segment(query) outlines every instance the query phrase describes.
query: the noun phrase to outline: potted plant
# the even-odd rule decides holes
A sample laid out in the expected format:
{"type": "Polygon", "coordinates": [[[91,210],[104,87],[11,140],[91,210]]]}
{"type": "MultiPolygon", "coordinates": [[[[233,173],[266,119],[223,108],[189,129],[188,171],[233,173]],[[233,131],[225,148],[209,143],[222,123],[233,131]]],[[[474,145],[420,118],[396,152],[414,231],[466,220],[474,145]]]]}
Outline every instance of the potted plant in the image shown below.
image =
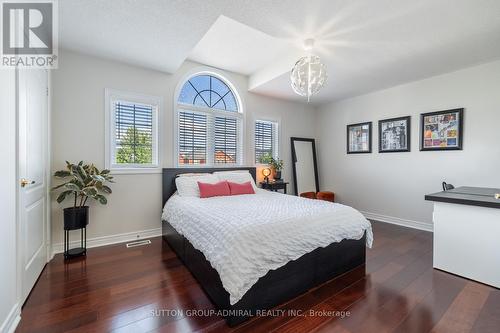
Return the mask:
{"type": "Polygon", "coordinates": [[[85,228],[89,221],[89,206],[86,205],[89,198],[93,199],[104,205],[107,204],[106,194],[112,194],[112,189],[105,184],[108,182],[113,184],[113,178],[110,174],[110,170],[100,170],[93,164],[84,164],[82,160],[77,165],[66,161],[66,169],[55,172],[54,177],[62,179],[70,179],[63,183],[54,187],[52,190],[64,189],[57,198],[57,202],[62,203],[66,198],[73,197],[73,207],[64,208],[64,230],[71,230],[85,228]]]}
{"type": "Polygon", "coordinates": [[[279,159],[275,159],[273,158],[271,162],[271,165],[275,171],[275,179],[277,180],[281,180],[281,175],[284,164],[283,160],[279,159]]]}
{"type": "Polygon", "coordinates": [[[267,164],[271,166],[274,170],[274,178],[277,180],[281,180],[281,174],[284,164],[283,160],[279,159],[275,159],[270,153],[266,153],[260,157],[259,162],[263,164],[267,164]]]}

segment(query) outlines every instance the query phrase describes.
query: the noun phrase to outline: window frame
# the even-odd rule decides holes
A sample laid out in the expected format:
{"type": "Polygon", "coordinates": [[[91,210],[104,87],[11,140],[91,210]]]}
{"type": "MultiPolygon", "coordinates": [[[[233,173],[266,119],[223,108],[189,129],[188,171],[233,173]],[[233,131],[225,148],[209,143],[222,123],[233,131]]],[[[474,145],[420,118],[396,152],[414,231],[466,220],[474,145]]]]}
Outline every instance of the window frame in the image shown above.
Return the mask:
{"type": "Polygon", "coordinates": [[[211,70],[194,70],[182,78],[178,84],[174,96],[173,102],[174,106],[173,118],[173,157],[175,167],[182,168],[215,168],[213,167],[226,168],[237,167],[245,165],[245,151],[244,147],[245,133],[245,115],[242,100],[238,90],[232,82],[223,75],[211,70]],[[223,163],[214,163],[215,155],[215,137],[214,133],[207,133],[207,158],[205,164],[179,164],[179,113],[182,111],[200,113],[208,116],[207,129],[215,131],[215,117],[233,118],[237,119],[237,149],[240,148],[241,152],[237,153],[237,160],[235,164],[223,163]],[[192,78],[201,75],[208,75],[213,76],[220,80],[229,88],[235,99],[237,106],[237,111],[231,111],[184,103],[178,101],[183,86],[192,78]],[[213,138],[213,142],[209,141],[213,138]]]}
{"type": "Polygon", "coordinates": [[[272,154],[273,158],[277,159],[279,158],[281,138],[280,135],[280,122],[277,120],[272,119],[258,118],[259,119],[255,119],[253,129],[253,143],[254,147],[253,152],[253,158],[255,162],[256,165],[263,165],[256,158],[256,152],[257,148],[255,144],[256,134],[255,129],[257,122],[269,123],[272,124],[274,130],[273,137],[274,135],[273,152],[272,154]]]}
{"type": "Polygon", "coordinates": [[[105,167],[110,170],[115,174],[136,174],[161,173],[162,157],[162,123],[163,101],[162,97],[106,88],[105,95],[105,167]],[[152,106],[152,164],[119,164],[115,163],[116,146],[116,122],[114,102],[121,101],[138,104],[148,105],[152,106]]]}

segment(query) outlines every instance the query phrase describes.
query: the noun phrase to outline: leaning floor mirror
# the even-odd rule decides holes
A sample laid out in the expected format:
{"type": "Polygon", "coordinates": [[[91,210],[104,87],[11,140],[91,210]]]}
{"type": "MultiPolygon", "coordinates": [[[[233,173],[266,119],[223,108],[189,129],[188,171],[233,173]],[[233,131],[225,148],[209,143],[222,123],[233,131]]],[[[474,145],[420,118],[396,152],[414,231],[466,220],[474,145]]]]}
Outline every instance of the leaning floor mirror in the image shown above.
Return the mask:
{"type": "Polygon", "coordinates": [[[317,165],[316,157],[315,140],[308,138],[302,138],[292,137],[291,140],[292,163],[294,182],[295,196],[305,192],[313,192],[315,193],[319,191],[319,187],[317,165]]]}

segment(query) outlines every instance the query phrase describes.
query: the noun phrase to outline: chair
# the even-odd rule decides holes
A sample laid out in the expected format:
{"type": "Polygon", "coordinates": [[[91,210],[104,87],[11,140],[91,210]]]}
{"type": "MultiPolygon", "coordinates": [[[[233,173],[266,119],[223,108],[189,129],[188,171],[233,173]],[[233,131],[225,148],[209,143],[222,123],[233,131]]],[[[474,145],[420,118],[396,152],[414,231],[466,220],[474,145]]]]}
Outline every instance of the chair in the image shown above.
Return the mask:
{"type": "Polygon", "coordinates": [[[302,192],[304,193],[300,193],[300,197],[302,197],[312,199],[316,199],[316,193],[314,192],[302,192]]]}
{"type": "Polygon", "coordinates": [[[451,190],[455,188],[452,184],[447,184],[446,182],[442,182],[442,185],[443,191],[447,191],[451,190]]]}
{"type": "Polygon", "coordinates": [[[332,192],[326,191],[321,191],[317,193],[316,196],[317,199],[332,202],[334,202],[335,196],[336,195],[332,192]]]}

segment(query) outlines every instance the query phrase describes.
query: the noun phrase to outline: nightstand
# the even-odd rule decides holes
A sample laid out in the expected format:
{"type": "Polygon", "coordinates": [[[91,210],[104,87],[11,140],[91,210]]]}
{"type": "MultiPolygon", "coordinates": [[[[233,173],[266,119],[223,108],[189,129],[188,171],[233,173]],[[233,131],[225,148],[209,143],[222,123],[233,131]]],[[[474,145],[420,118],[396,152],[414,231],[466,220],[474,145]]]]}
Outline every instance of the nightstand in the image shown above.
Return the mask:
{"type": "Polygon", "coordinates": [[[282,193],[286,194],[287,192],[287,188],[288,182],[282,181],[271,181],[269,182],[260,182],[260,184],[261,188],[267,190],[276,192],[279,190],[283,190],[284,192],[282,193]]]}

